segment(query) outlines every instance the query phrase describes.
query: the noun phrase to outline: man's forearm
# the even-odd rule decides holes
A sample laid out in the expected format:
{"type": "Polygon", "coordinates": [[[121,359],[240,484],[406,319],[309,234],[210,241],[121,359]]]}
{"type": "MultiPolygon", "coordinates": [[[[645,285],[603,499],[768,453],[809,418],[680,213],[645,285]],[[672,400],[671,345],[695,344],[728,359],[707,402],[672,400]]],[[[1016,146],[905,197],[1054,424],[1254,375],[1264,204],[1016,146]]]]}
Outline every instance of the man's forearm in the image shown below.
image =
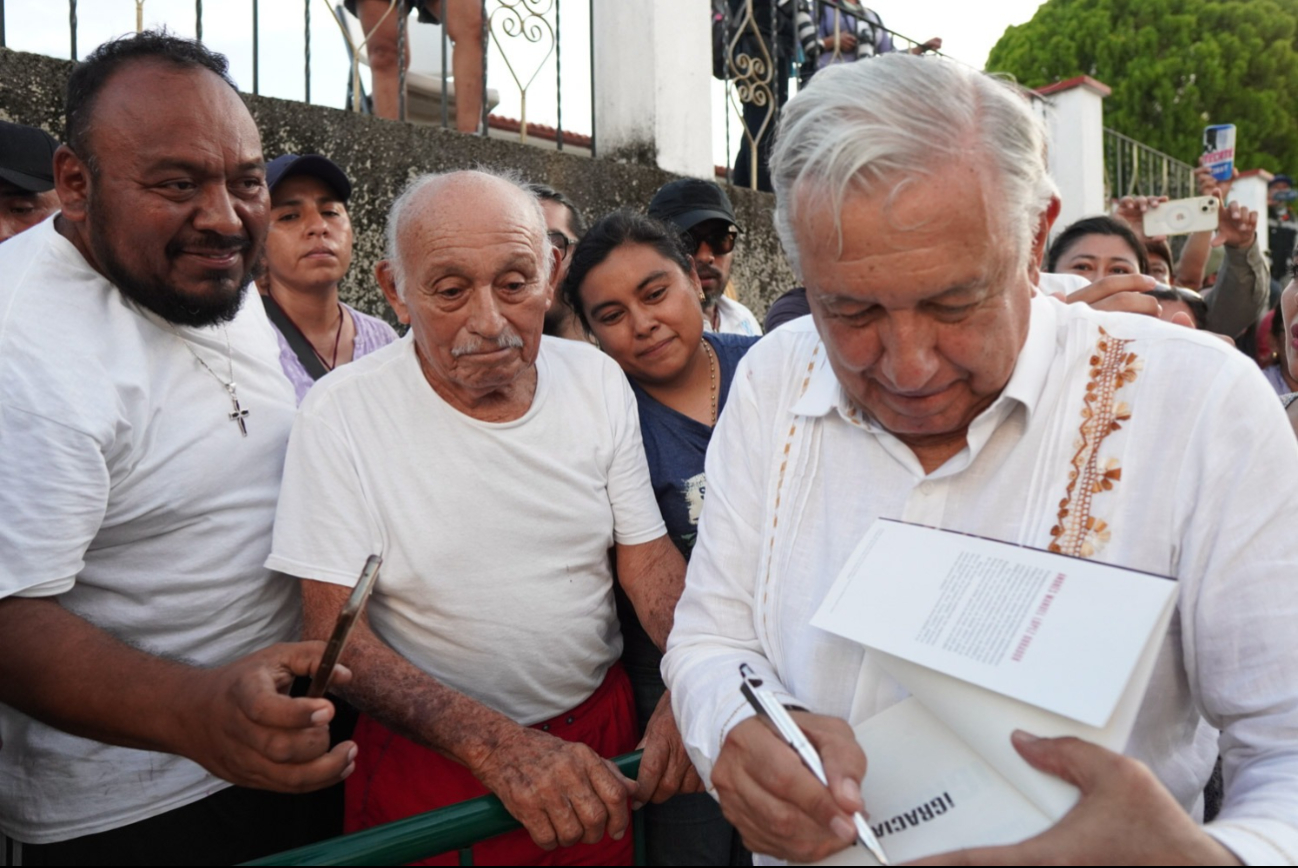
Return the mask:
{"type": "Polygon", "coordinates": [[[1254,323],[1265,311],[1269,295],[1269,276],[1256,241],[1247,248],[1225,247],[1225,255],[1214,286],[1204,294],[1208,305],[1207,330],[1234,337],[1254,323]]]}
{"type": "Polygon", "coordinates": [[[180,753],[183,733],[183,700],[200,670],[177,662],[162,659],[126,645],[108,633],[63,608],[55,598],[8,598],[0,602],[0,701],[70,734],[127,747],[180,753]]]}
{"type": "MultiPolygon", "coordinates": [[[[354,630],[342,661],[353,673],[352,683],[337,691],[353,705],[403,737],[444,754],[474,770],[520,725],[504,715],[437,681],[401,656],[374,634],[365,619],[354,630]]],[[[350,588],[302,579],[305,618],[304,639],[327,639],[350,588]]]]}
{"type": "Polygon", "coordinates": [[[664,651],[673,624],[676,605],[684,588],[685,562],[667,534],[657,539],[638,545],[618,545],[615,550],[618,580],[627,594],[644,629],[660,651],[664,651]]]}

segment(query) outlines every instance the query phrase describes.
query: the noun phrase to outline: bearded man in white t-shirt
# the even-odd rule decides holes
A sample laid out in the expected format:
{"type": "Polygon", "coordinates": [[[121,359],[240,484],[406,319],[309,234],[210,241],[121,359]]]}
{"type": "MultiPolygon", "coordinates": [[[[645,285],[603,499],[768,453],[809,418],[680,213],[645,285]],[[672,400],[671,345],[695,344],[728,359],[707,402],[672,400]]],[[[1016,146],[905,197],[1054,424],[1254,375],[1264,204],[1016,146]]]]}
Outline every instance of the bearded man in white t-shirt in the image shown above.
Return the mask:
{"type": "Polygon", "coordinates": [[[146,32],[100,46],[69,78],[67,142],[53,157],[62,212],[0,246],[0,597],[0,830],[8,864],[234,863],[300,844],[302,800],[260,790],[304,791],[336,783],[350,770],[354,744],[329,749],[330,702],[284,696],[293,676],[309,674],[319,662],[321,644],[274,645],[296,636],[298,595],[264,569],[294,400],[279,367],[276,339],[247,278],[265,240],[269,206],[259,132],[226,73],[226,60],[191,41],[146,32]]]}
{"type": "Polygon", "coordinates": [[[628,800],[659,800],[698,787],[665,701],[649,725],[639,785],[624,780],[605,758],[634,749],[639,741],[629,683],[620,666],[612,567],[652,638],[663,647],[683,580],[684,563],[667,536],[651,489],[633,394],[619,368],[591,345],[541,335],[558,262],[537,197],[511,180],[477,171],[417,179],[391,207],[388,257],[375,271],[389,301],[410,331],[403,339],[335,373],[311,390],[294,424],[269,567],[302,580],[307,636],[326,636],[355,579],[353,565],[377,552],[385,561],[365,619],[343,658],[356,676],[343,695],[363,712],[356,734],[361,757],[346,790],[349,832],[493,791],[526,829],[474,848],[481,864],[534,864],[558,845],[577,845],[555,864],[629,864],[628,800]]]}

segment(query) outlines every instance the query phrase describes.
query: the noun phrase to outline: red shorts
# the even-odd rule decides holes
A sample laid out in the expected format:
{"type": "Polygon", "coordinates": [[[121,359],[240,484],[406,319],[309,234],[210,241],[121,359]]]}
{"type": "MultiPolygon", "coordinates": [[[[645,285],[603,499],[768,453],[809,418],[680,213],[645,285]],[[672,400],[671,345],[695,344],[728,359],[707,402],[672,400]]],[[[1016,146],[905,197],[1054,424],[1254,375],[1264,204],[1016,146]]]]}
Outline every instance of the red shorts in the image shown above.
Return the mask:
{"type": "MultiPolygon", "coordinates": [[[[350,833],[485,795],[489,792],[463,765],[399,736],[362,713],[353,736],[359,748],[355,770],[346,782],[345,832],[350,833]]],[[[602,684],[579,706],[550,720],[532,726],[562,739],[585,744],[608,759],[634,750],[638,743],[633,696],[628,678],[619,662],[610,669],[602,684]]],[[[633,836],[628,833],[618,842],[606,836],[599,842],[545,851],[535,845],[523,828],[473,846],[475,865],[633,865],[633,836]]],[[[458,853],[450,852],[412,863],[419,865],[458,865],[458,853]]]]}

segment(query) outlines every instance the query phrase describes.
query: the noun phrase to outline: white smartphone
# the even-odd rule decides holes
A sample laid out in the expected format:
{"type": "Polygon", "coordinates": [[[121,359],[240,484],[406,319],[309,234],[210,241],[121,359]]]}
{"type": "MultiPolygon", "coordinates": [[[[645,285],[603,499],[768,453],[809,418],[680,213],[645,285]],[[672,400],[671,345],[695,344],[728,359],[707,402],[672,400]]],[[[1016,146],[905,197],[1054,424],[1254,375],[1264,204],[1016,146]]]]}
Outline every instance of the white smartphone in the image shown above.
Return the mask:
{"type": "Polygon", "coordinates": [[[1143,217],[1143,230],[1146,237],[1186,234],[1203,231],[1217,230],[1219,218],[1219,200],[1214,196],[1203,196],[1165,202],[1147,211],[1143,217]]]}

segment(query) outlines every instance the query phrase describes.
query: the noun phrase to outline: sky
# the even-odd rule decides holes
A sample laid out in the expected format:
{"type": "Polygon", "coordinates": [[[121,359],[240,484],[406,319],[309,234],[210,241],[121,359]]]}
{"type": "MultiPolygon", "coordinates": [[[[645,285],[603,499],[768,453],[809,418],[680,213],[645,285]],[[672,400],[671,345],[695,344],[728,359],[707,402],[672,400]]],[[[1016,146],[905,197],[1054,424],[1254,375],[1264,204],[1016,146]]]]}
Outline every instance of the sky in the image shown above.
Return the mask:
{"type": "MultiPolygon", "coordinates": [[[[311,12],[311,61],[310,96],[313,103],[343,108],[349,67],[340,30],[331,16],[329,0],[259,0],[257,91],[264,95],[301,100],[306,96],[304,4],[311,12]]],[[[1041,0],[1002,0],[990,5],[965,0],[924,0],[914,3],[885,0],[871,4],[890,29],[922,42],[935,35],[944,38],[943,52],[979,69],[1007,26],[1030,20],[1041,0]]],[[[580,133],[590,132],[589,0],[529,0],[541,8],[560,3],[563,127],[580,133]]],[[[60,0],[4,0],[6,43],[9,48],[69,58],[68,4],[60,0]]],[[[253,91],[252,0],[207,0],[203,5],[203,39],[210,47],[227,55],[235,81],[244,91],[253,91]]],[[[556,124],[554,55],[545,56],[551,40],[545,31],[536,46],[513,39],[508,48],[518,77],[525,82],[535,69],[539,71],[527,94],[528,121],[556,124]]],[[[83,56],[106,39],[135,29],[137,0],[79,0],[78,5],[78,54],[83,56]]],[[[164,24],[181,36],[195,36],[196,0],[142,0],[144,27],[164,24]]],[[[518,119],[522,111],[520,94],[497,46],[491,45],[488,61],[489,86],[500,93],[499,114],[518,119]]],[[[413,25],[414,65],[439,70],[440,29],[425,25],[413,25]]],[[[718,83],[712,95],[714,162],[727,163],[723,90],[718,83]]],[[[738,148],[737,118],[732,109],[730,150],[738,148]]]]}

